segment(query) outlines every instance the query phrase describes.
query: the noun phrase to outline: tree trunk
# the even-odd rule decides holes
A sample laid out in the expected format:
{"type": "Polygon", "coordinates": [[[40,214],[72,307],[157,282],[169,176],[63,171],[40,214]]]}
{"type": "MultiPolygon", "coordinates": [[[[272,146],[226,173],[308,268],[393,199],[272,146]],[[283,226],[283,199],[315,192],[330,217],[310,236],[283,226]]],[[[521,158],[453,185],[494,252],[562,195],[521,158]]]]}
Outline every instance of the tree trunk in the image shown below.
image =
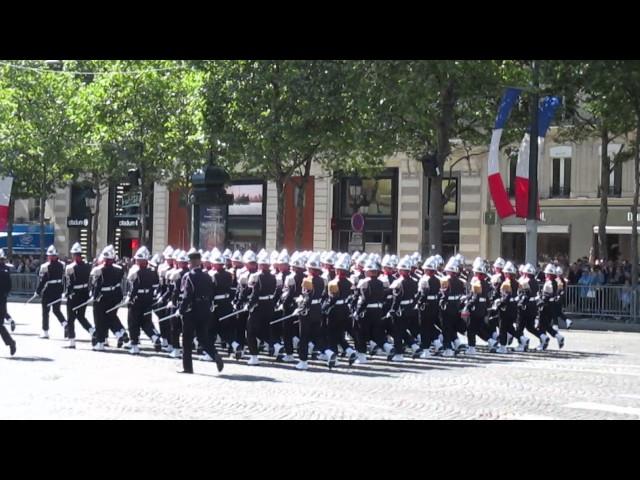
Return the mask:
{"type": "Polygon", "coordinates": [[[429,200],[430,204],[429,219],[429,243],[428,250],[430,255],[441,254],[442,252],[442,230],[443,216],[442,193],[442,177],[440,176],[430,178],[430,191],[429,200]]]}
{"type": "Polygon", "coordinates": [[[13,230],[13,226],[15,207],[15,201],[13,196],[10,196],[8,216],[7,227],[7,248],[8,252],[7,255],[10,259],[13,255],[13,240],[12,236],[13,230]]]}
{"type": "Polygon", "coordinates": [[[439,103],[441,110],[441,114],[437,124],[437,153],[436,157],[438,170],[435,177],[431,177],[430,207],[429,210],[429,250],[431,254],[442,253],[442,235],[443,213],[442,188],[442,173],[444,169],[444,164],[450,153],[450,134],[453,122],[453,117],[455,104],[454,89],[454,84],[450,81],[443,88],[440,94],[439,103]]]}
{"type": "Polygon", "coordinates": [[[600,206],[598,240],[599,258],[604,259],[608,259],[608,248],[606,231],[606,227],[608,212],[609,170],[608,145],[609,140],[607,128],[603,126],[601,132],[601,167],[600,190],[601,199],[600,206]]]}
{"type": "Polygon", "coordinates": [[[140,199],[139,218],[139,232],[140,246],[146,245],[146,207],[147,195],[144,186],[140,188],[141,197],[140,199]]]}
{"type": "Polygon", "coordinates": [[[280,251],[283,247],[284,241],[284,208],[285,204],[284,189],[285,182],[289,179],[281,178],[276,181],[277,195],[277,219],[276,242],[276,250],[280,251]]]}
{"type": "Polygon", "coordinates": [[[311,157],[306,161],[304,172],[299,185],[297,200],[298,207],[296,213],[295,245],[296,250],[302,250],[303,235],[304,229],[304,222],[305,218],[304,216],[305,206],[306,187],[309,180],[312,159],[311,157]]]}
{"type": "Polygon", "coordinates": [[[634,193],[632,211],[632,224],[631,247],[631,255],[632,259],[631,272],[632,287],[635,289],[638,284],[638,234],[637,230],[638,224],[637,218],[640,189],[640,112],[637,112],[637,125],[635,142],[634,175],[634,193]]]}
{"type": "Polygon", "coordinates": [[[99,225],[99,216],[100,212],[101,200],[102,195],[99,182],[94,187],[96,194],[95,212],[91,219],[92,223],[91,228],[91,250],[87,255],[87,260],[90,261],[92,256],[92,258],[96,258],[98,256],[97,251],[98,247],[97,236],[99,225]],[[90,252],[91,257],[89,256],[90,252]]]}
{"type": "Polygon", "coordinates": [[[41,263],[44,263],[45,257],[45,232],[44,223],[45,205],[46,197],[42,193],[39,200],[40,204],[39,218],[40,230],[40,259],[41,263]]]}

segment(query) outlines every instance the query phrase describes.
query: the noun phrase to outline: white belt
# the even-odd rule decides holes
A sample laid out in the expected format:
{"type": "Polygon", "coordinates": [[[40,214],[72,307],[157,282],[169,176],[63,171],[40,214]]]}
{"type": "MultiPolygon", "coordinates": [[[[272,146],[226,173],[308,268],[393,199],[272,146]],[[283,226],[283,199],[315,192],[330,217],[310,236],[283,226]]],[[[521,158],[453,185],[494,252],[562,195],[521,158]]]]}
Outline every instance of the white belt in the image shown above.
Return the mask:
{"type": "Polygon", "coordinates": [[[317,304],[321,302],[321,299],[312,299],[311,301],[311,305],[317,304]]]}
{"type": "Polygon", "coordinates": [[[527,300],[530,302],[536,302],[537,300],[537,298],[533,297],[532,297],[527,300]]]}
{"type": "Polygon", "coordinates": [[[404,300],[400,302],[400,305],[407,305],[413,303],[413,300],[404,300]]]}
{"type": "Polygon", "coordinates": [[[426,299],[429,300],[436,300],[437,298],[437,296],[435,295],[429,295],[431,296],[427,296],[426,299]]]}
{"type": "Polygon", "coordinates": [[[84,284],[80,285],[75,285],[74,284],[73,289],[79,290],[80,289],[88,288],[88,284],[84,284]]]}
{"type": "Polygon", "coordinates": [[[345,300],[343,299],[339,300],[337,300],[334,305],[343,305],[345,302],[345,300]]]}
{"type": "Polygon", "coordinates": [[[382,304],[380,303],[372,303],[374,304],[369,304],[365,307],[368,308],[382,308],[382,304]]]}
{"type": "Polygon", "coordinates": [[[511,298],[510,297],[509,302],[516,302],[519,300],[516,298],[511,298]]]}
{"type": "Polygon", "coordinates": [[[461,298],[463,296],[461,295],[457,295],[453,296],[449,296],[448,295],[447,300],[457,300],[461,298]]]}
{"type": "Polygon", "coordinates": [[[220,300],[229,298],[229,294],[220,294],[222,295],[217,295],[212,298],[215,300],[220,300]]]}
{"type": "Polygon", "coordinates": [[[393,297],[393,295],[389,295],[385,298],[390,299],[394,298],[393,297]]]}
{"type": "Polygon", "coordinates": [[[138,288],[137,293],[143,293],[141,294],[149,293],[153,290],[151,289],[139,289],[138,288]]]}
{"type": "Polygon", "coordinates": [[[62,283],[62,280],[58,279],[60,280],[52,280],[45,282],[48,284],[55,284],[62,283]]]}
{"type": "Polygon", "coordinates": [[[481,297],[481,298],[478,299],[478,301],[482,303],[485,302],[486,302],[486,298],[481,297]]]}
{"type": "Polygon", "coordinates": [[[105,292],[112,291],[116,290],[117,289],[121,287],[118,285],[117,286],[103,287],[102,286],[101,291],[105,292]]]}
{"type": "Polygon", "coordinates": [[[273,295],[267,295],[265,296],[260,296],[259,295],[258,300],[269,300],[273,299],[273,295]]]}

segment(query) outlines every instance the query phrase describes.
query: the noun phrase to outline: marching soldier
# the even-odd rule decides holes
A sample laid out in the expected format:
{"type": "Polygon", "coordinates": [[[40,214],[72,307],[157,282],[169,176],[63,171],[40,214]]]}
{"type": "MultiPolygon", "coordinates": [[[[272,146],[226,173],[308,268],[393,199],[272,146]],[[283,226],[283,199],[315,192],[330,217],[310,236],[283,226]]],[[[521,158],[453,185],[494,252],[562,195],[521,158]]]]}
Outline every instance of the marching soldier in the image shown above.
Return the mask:
{"type": "Polygon", "coordinates": [[[210,274],[213,284],[213,298],[214,312],[213,321],[216,325],[221,337],[222,341],[231,348],[231,343],[234,339],[233,334],[233,318],[229,318],[220,322],[219,319],[232,313],[233,309],[232,302],[232,286],[233,278],[231,273],[225,269],[226,260],[215,247],[210,256],[212,267],[210,274]]]}
{"type": "Polygon", "coordinates": [[[179,312],[182,319],[183,341],[185,347],[183,354],[183,373],[193,374],[192,351],[191,347],[194,337],[194,332],[204,350],[215,362],[219,373],[223,370],[224,364],[222,358],[215,349],[214,339],[210,338],[208,331],[211,318],[211,305],[213,297],[213,283],[210,275],[202,270],[201,261],[201,254],[194,247],[187,253],[191,269],[182,278],[182,284],[180,289],[182,293],[182,300],[179,307],[179,312]]]}
{"type": "Polygon", "coordinates": [[[236,317],[232,317],[233,324],[234,338],[232,342],[232,347],[235,352],[235,357],[238,361],[242,358],[246,341],[246,329],[248,317],[248,305],[251,295],[253,286],[249,282],[249,278],[257,272],[256,254],[251,250],[247,250],[242,258],[242,262],[245,268],[238,273],[236,296],[234,302],[234,311],[242,311],[236,317]]]}
{"type": "Polygon", "coordinates": [[[93,291],[95,320],[96,324],[96,343],[92,349],[103,352],[109,328],[114,332],[118,340],[118,349],[130,341],[127,333],[117,315],[117,310],[112,308],[120,304],[123,298],[122,283],[124,272],[121,266],[114,263],[115,257],[115,251],[112,246],[106,246],[102,253],[103,264],[93,271],[95,277],[93,291]]]}
{"type": "Polygon", "coordinates": [[[89,300],[89,285],[91,269],[91,265],[83,261],[82,248],[79,243],[75,243],[71,248],[70,252],[73,257],[73,262],[66,266],[65,272],[67,292],[66,296],[67,300],[67,316],[68,320],[67,333],[69,340],[69,348],[75,349],[75,320],[77,319],[80,324],[91,336],[94,340],[96,330],[88,321],[85,315],[86,309],[86,305],[76,309],[76,307],[83,304],[89,300]]]}
{"type": "MultiPolygon", "coordinates": [[[[282,316],[285,317],[293,314],[297,306],[296,300],[302,293],[302,283],[305,277],[305,260],[302,254],[298,252],[294,252],[289,261],[289,265],[293,271],[284,277],[282,291],[278,308],[282,310],[282,316]]],[[[288,318],[277,324],[282,323],[282,329],[283,347],[278,342],[274,344],[274,353],[277,351],[276,359],[286,362],[295,362],[293,352],[299,341],[294,329],[294,318],[288,318]],[[278,355],[284,347],[285,354],[282,358],[278,355]]]]}
{"type": "MultiPolygon", "coordinates": [[[[555,304],[558,300],[558,286],[556,278],[557,270],[553,265],[549,264],[544,268],[545,280],[540,297],[540,301],[538,302],[540,315],[539,330],[543,333],[548,334],[553,337],[558,341],[558,348],[562,349],[564,345],[564,337],[552,328],[552,316],[555,312],[555,304]]],[[[542,346],[542,350],[546,350],[549,342],[547,337],[545,342],[542,346]]]]}
{"type": "Polygon", "coordinates": [[[49,313],[50,307],[66,333],[67,323],[61,311],[60,306],[64,289],[63,280],[65,268],[63,263],[59,261],[57,251],[52,244],[47,250],[47,255],[48,261],[41,266],[39,274],[40,280],[36,292],[42,299],[42,328],[43,332],[39,338],[49,339],[49,313]]]}
{"type": "Polygon", "coordinates": [[[491,337],[486,325],[485,320],[490,292],[490,288],[486,278],[487,271],[483,259],[478,258],[471,267],[474,274],[470,282],[470,287],[471,291],[466,300],[462,315],[466,320],[468,325],[467,330],[468,346],[466,354],[473,355],[477,353],[475,348],[476,344],[476,335],[493,347],[496,342],[491,337]]]}
{"type": "Polygon", "coordinates": [[[420,330],[421,349],[414,353],[414,357],[427,358],[431,355],[430,346],[434,344],[434,352],[437,352],[442,347],[442,343],[439,339],[440,331],[438,328],[439,318],[439,308],[438,301],[441,285],[437,270],[438,266],[436,257],[429,257],[422,266],[424,273],[418,285],[418,306],[420,330]]]}
{"type": "Polygon", "coordinates": [[[557,276],[556,280],[558,288],[558,299],[555,305],[553,316],[554,318],[554,327],[557,331],[558,327],[558,318],[562,318],[565,322],[567,329],[571,328],[572,321],[566,317],[563,311],[563,307],[565,300],[566,293],[567,279],[563,275],[563,270],[560,266],[556,266],[556,272],[557,276]]]}
{"type": "MultiPolygon", "coordinates": [[[[166,275],[171,285],[170,292],[170,300],[167,306],[167,314],[171,314],[179,307],[183,293],[181,289],[183,285],[182,281],[184,277],[189,271],[188,265],[189,261],[186,251],[176,250],[173,255],[176,265],[177,266],[166,275]]],[[[174,317],[166,321],[170,322],[171,336],[169,343],[173,348],[170,354],[171,358],[179,358],[181,353],[180,350],[180,335],[182,332],[182,321],[178,318],[174,317]]],[[[192,348],[192,345],[184,343],[183,337],[183,344],[184,350],[192,348]]]]}
{"type": "Polygon", "coordinates": [[[325,331],[326,345],[325,354],[328,365],[333,353],[337,353],[339,345],[348,358],[349,365],[353,364],[357,357],[357,352],[350,346],[346,340],[346,332],[351,331],[350,324],[350,317],[348,305],[348,299],[352,291],[352,285],[350,281],[347,277],[349,272],[350,259],[347,253],[338,258],[334,266],[336,273],[336,277],[327,284],[327,295],[322,304],[322,312],[325,317],[326,325],[325,331]]]}
{"type": "MultiPolygon", "coordinates": [[[[172,285],[168,279],[168,274],[175,266],[173,257],[174,250],[172,246],[167,246],[162,254],[164,261],[158,265],[157,269],[160,285],[158,293],[154,303],[155,307],[159,308],[166,307],[155,312],[159,319],[172,313],[166,309],[169,299],[172,285]]],[[[159,328],[162,339],[162,347],[165,352],[172,352],[174,347],[170,344],[171,336],[171,325],[169,321],[164,321],[159,323],[159,328]]]]}
{"type": "Polygon", "coordinates": [[[10,350],[10,354],[13,356],[16,352],[16,344],[9,333],[4,326],[3,322],[7,314],[7,299],[12,287],[9,268],[5,262],[6,257],[3,249],[0,249],[0,328],[0,336],[5,344],[10,350]]]}
{"type": "Polygon", "coordinates": [[[507,335],[516,336],[516,332],[514,327],[517,317],[517,301],[518,303],[517,293],[518,285],[515,278],[516,273],[516,269],[512,262],[508,262],[504,265],[503,272],[505,275],[505,280],[500,287],[500,299],[495,302],[499,312],[499,341],[500,345],[496,353],[508,353],[507,347],[508,341],[507,335]]]}
{"type": "Polygon", "coordinates": [[[465,293],[465,287],[463,282],[458,277],[459,265],[455,258],[451,257],[444,269],[448,276],[441,281],[441,293],[440,306],[442,313],[443,330],[445,351],[443,352],[443,356],[448,357],[454,356],[459,343],[457,336],[457,326],[460,320],[460,303],[465,293]]]}
{"type": "Polygon", "coordinates": [[[274,307],[274,295],[276,288],[276,279],[270,270],[270,258],[264,251],[257,259],[257,265],[261,271],[252,273],[248,280],[248,285],[251,289],[251,294],[248,303],[245,307],[249,312],[247,323],[247,343],[250,355],[247,365],[258,365],[258,338],[265,342],[270,342],[270,327],[269,323],[273,317],[274,307]]]}
{"type": "Polygon", "coordinates": [[[534,266],[528,263],[522,267],[522,275],[518,282],[519,286],[518,315],[516,334],[521,344],[516,348],[516,351],[523,352],[528,349],[529,340],[524,334],[525,328],[539,339],[542,346],[546,340],[546,336],[537,329],[535,325],[535,321],[537,314],[537,308],[536,303],[539,290],[539,286],[535,276],[536,272],[534,266]]]}
{"type": "MultiPolygon", "coordinates": [[[[287,249],[283,249],[278,255],[274,263],[275,270],[276,288],[274,296],[274,305],[277,306],[274,312],[273,321],[283,318],[284,314],[284,307],[282,301],[282,297],[284,290],[287,277],[291,274],[289,262],[290,260],[287,249]]],[[[283,337],[283,321],[270,325],[270,336],[274,342],[272,346],[273,350],[273,354],[277,360],[281,360],[281,352],[283,348],[281,341],[283,337]]]]}
{"type": "Polygon", "coordinates": [[[390,287],[393,293],[393,299],[391,307],[388,314],[392,322],[392,334],[394,341],[393,349],[388,354],[388,360],[395,362],[400,362],[404,360],[404,351],[406,347],[410,347],[414,353],[419,350],[419,348],[413,337],[407,334],[407,331],[414,318],[417,317],[417,312],[414,308],[415,298],[417,294],[418,286],[417,282],[411,277],[411,270],[414,264],[410,257],[404,257],[399,263],[397,268],[401,278],[394,280],[390,287]]]}
{"type": "MultiPolygon", "coordinates": [[[[358,352],[358,357],[355,363],[362,364],[367,363],[366,351],[367,342],[372,341],[374,345],[374,352],[385,343],[385,336],[384,325],[382,317],[382,309],[385,298],[385,290],[383,284],[378,278],[380,271],[380,264],[375,260],[369,260],[365,269],[367,278],[359,281],[357,289],[359,291],[357,308],[355,312],[355,321],[356,319],[355,332],[356,348],[358,352]]],[[[360,262],[361,256],[358,261],[360,262]]]]}
{"type": "MultiPolygon", "coordinates": [[[[308,369],[308,356],[310,348],[310,344],[319,345],[322,321],[321,307],[321,303],[325,288],[325,283],[321,276],[322,270],[318,254],[313,254],[307,262],[306,266],[309,274],[302,282],[302,299],[299,305],[303,312],[298,316],[299,322],[300,341],[298,347],[299,362],[295,369],[304,370],[308,369]]],[[[334,351],[329,353],[328,364],[329,368],[334,368],[337,356],[334,351]]]]}
{"type": "Polygon", "coordinates": [[[128,299],[128,324],[131,341],[130,353],[134,355],[140,354],[139,342],[140,330],[142,329],[153,342],[156,351],[160,351],[161,347],[160,334],[156,331],[152,321],[151,314],[145,314],[150,310],[154,300],[156,290],[159,288],[159,279],[156,270],[148,267],[149,253],[147,248],[142,245],[135,254],[134,258],[136,265],[131,268],[127,277],[130,287],[130,293],[128,299]]]}

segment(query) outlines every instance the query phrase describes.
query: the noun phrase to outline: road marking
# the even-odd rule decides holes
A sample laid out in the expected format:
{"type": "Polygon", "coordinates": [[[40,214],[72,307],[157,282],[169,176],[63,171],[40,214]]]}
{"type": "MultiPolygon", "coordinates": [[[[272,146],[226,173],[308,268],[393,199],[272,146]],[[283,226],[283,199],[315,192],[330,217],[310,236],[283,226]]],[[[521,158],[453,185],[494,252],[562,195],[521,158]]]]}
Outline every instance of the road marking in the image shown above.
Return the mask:
{"type": "Polygon", "coordinates": [[[565,405],[565,407],[569,408],[591,410],[595,410],[623,414],[640,416],[640,408],[627,407],[623,407],[615,405],[595,403],[591,402],[577,402],[565,405]]]}

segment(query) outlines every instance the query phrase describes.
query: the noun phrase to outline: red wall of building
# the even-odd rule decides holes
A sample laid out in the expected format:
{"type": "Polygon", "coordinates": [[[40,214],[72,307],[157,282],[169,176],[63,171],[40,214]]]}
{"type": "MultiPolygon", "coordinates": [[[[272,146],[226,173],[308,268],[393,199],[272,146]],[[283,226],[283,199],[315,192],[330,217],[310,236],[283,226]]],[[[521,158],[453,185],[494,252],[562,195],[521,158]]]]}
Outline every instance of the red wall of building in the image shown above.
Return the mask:
{"type": "MultiPolygon", "coordinates": [[[[299,182],[299,177],[292,177],[285,187],[285,212],[284,227],[285,231],[284,242],[285,246],[290,253],[296,250],[295,245],[296,211],[294,198],[295,190],[295,182],[299,182]]],[[[314,208],[314,177],[309,177],[305,191],[304,224],[301,249],[306,250],[313,250],[313,244],[314,208]]]]}
{"type": "Polygon", "coordinates": [[[180,191],[171,191],[170,194],[169,217],[168,226],[168,243],[174,248],[187,249],[191,247],[188,245],[189,225],[189,209],[180,206],[180,191]]]}

